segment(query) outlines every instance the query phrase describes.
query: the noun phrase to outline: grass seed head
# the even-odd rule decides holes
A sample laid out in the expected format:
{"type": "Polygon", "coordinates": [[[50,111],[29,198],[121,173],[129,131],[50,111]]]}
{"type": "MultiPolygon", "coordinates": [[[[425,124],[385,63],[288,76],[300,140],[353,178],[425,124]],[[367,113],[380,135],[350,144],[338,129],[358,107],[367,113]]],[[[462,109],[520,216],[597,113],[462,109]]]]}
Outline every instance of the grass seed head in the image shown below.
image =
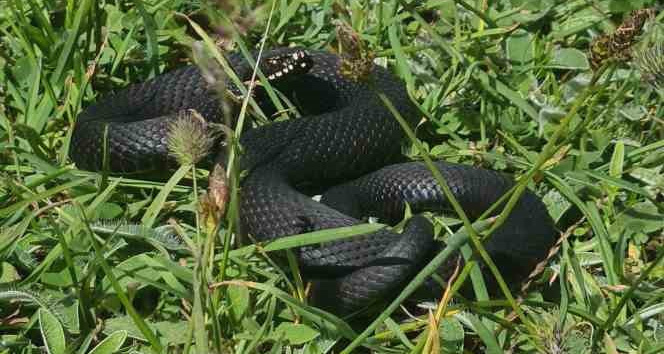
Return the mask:
{"type": "Polygon", "coordinates": [[[643,78],[658,88],[664,89],[664,42],[660,42],[643,50],[634,52],[634,61],[641,73],[643,78]]]}
{"type": "Polygon", "coordinates": [[[656,10],[652,8],[647,8],[634,11],[629,15],[613,33],[599,36],[594,39],[590,46],[590,63],[594,70],[598,69],[602,64],[608,60],[615,60],[625,62],[632,58],[631,48],[637,40],[638,36],[642,33],[645,23],[650,19],[655,18],[656,10]]]}
{"type": "Polygon", "coordinates": [[[192,165],[197,163],[210,154],[216,140],[214,134],[209,127],[205,120],[196,110],[181,111],[176,118],[169,124],[168,145],[170,155],[173,156],[180,165],[192,165]]]}
{"type": "Polygon", "coordinates": [[[374,54],[368,49],[358,33],[349,25],[342,21],[335,21],[337,37],[341,50],[341,61],[340,74],[350,80],[355,81],[367,81],[373,67],[374,54]]]}
{"type": "Polygon", "coordinates": [[[199,210],[201,213],[204,224],[209,231],[214,230],[217,226],[225,213],[228,204],[230,192],[225,168],[221,163],[216,163],[208,178],[208,190],[201,196],[199,204],[199,210]]]}

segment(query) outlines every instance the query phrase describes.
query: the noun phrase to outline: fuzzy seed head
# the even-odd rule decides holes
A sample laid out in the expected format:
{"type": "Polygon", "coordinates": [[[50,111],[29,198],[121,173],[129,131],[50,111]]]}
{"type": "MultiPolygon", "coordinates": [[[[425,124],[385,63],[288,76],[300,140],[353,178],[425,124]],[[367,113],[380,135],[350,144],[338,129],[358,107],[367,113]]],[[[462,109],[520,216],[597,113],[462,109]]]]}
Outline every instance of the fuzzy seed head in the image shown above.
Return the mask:
{"type": "Polygon", "coordinates": [[[664,88],[664,42],[661,42],[644,50],[635,52],[634,55],[634,61],[636,65],[641,72],[643,78],[658,88],[664,88]]]}
{"type": "Polygon", "coordinates": [[[598,69],[602,64],[609,60],[615,60],[621,62],[625,62],[631,59],[631,48],[636,43],[638,36],[642,34],[645,23],[649,20],[655,17],[656,12],[654,8],[647,8],[638,10],[632,12],[613,33],[602,35],[594,39],[590,47],[590,61],[591,65],[594,70],[598,69]]]}
{"type": "Polygon", "coordinates": [[[169,124],[168,145],[170,155],[173,156],[180,165],[194,165],[210,154],[215,144],[215,135],[209,127],[205,120],[199,113],[194,110],[181,111],[175,119],[169,124]]]}
{"type": "Polygon", "coordinates": [[[349,25],[342,21],[335,21],[338,42],[341,48],[342,57],[340,69],[340,74],[350,80],[355,81],[366,81],[370,76],[373,66],[374,55],[365,45],[359,34],[349,25]]]}

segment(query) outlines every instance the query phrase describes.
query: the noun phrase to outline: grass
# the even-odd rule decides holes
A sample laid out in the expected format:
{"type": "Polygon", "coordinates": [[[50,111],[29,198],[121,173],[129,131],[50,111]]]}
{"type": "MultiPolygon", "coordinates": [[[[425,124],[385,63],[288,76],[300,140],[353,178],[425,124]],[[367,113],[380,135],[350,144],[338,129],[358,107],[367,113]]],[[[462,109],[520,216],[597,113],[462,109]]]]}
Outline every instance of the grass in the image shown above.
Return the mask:
{"type": "MultiPolygon", "coordinates": [[[[664,353],[664,121],[662,68],[663,14],[653,17],[633,44],[636,61],[623,57],[592,70],[588,51],[598,36],[612,33],[630,11],[655,5],[655,0],[493,1],[472,0],[349,2],[277,1],[273,2],[121,1],[0,0],[0,349],[0,353],[177,352],[257,352],[320,353],[372,351],[378,353],[490,352],[549,353],[664,353]],[[198,199],[208,172],[186,162],[166,183],[79,171],[67,159],[69,137],[78,112],[102,94],[175,68],[195,57],[198,63],[221,60],[214,41],[231,42],[242,49],[292,44],[313,48],[338,49],[335,21],[347,23],[376,58],[403,79],[426,120],[412,133],[410,154],[417,159],[440,159],[477,165],[514,174],[521,181],[508,198],[518,196],[527,186],[541,195],[562,234],[559,245],[526,289],[489,297],[473,260],[458,271],[440,303],[428,304],[432,310],[409,314],[399,303],[456,248],[469,253],[468,239],[478,248],[475,231],[458,230],[449,244],[391,304],[384,306],[371,324],[361,326],[307,305],[306,291],[293,256],[275,257],[298,246],[370,232],[382,226],[374,224],[288,237],[268,245],[243,245],[237,234],[238,171],[233,166],[238,153],[237,134],[229,140],[231,162],[223,183],[231,186],[223,215],[213,203],[198,213],[199,205],[213,199],[198,199]],[[471,282],[477,299],[467,299],[455,293],[464,282],[471,282]]],[[[247,100],[238,121],[252,125],[247,113],[260,110],[247,100]]],[[[437,230],[450,230],[450,219],[434,216],[437,230]]],[[[491,224],[473,223],[481,236],[491,224]]],[[[466,227],[473,222],[458,212],[466,227]]]]}

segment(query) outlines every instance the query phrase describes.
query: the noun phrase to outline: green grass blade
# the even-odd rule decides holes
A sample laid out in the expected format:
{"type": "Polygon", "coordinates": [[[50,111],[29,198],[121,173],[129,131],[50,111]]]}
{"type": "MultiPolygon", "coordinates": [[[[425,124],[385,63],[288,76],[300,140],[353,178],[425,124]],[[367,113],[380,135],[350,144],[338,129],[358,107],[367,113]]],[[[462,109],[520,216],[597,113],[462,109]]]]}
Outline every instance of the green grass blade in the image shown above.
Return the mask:
{"type": "Polygon", "coordinates": [[[185,165],[181,165],[173,174],[157,195],[145,212],[141,220],[142,224],[148,227],[152,227],[159,213],[165,205],[166,199],[180,180],[191,170],[191,166],[185,165]]]}
{"type": "Polygon", "coordinates": [[[147,11],[142,0],[134,0],[135,4],[138,9],[144,25],[147,41],[147,51],[146,55],[150,64],[151,72],[152,77],[158,73],[158,46],[156,30],[157,26],[154,19],[147,11]]]}
{"type": "MultiPolygon", "coordinates": [[[[361,224],[352,226],[321,230],[297,235],[280,238],[269,242],[261,247],[261,251],[269,252],[296,248],[304,246],[339,240],[375,232],[385,227],[383,224],[372,223],[370,224],[361,224]]],[[[241,257],[255,252],[257,245],[250,245],[231,251],[229,257],[241,257]]]]}
{"type": "Polygon", "coordinates": [[[486,327],[484,323],[475,316],[469,314],[468,318],[472,324],[475,331],[482,341],[482,343],[486,346],[485,353],[496,354],[504,353],[504,352],[498,343],[498,341],[490,329],[486,327]]]}
{"type": "Polygon", "coordinates": [[[608,231],[601,217],[596,205],[592,202],[586,202],[586,208],[588,212],[588,221],[592,227],[595,234],[598,238],[598,242],[599,250],[603,261],[602,263],[609,285],[618,285],[619,281],[618,276],[615,270],[615,259],[610,240],[608,231]]]}
{"type": "Polygon", "coordinates": [[[5,217],[17,211],[18,211],[32,203],[40,201],[57,194],[61,192],[82,184],[89,181],[91,178],[81,178],[53,187],[45,191],[38,193],[33,194],[29,197],[22,200],[10,206],[0,209],[0,217],[5,217]]]}
{"type": "Polygon", "coordinates": [[[67,67],[66,66],[72,54],[75,44],[78,39],[82,29],[83,18],[88,14],[93,0],[83,0],[77,7],[73,20],[72,27],[67,29],[65,43],[61,51],[57,61],[56,67],[51,77],[51,82],[57,84],[61,82],[63,74],[67,67]]]}

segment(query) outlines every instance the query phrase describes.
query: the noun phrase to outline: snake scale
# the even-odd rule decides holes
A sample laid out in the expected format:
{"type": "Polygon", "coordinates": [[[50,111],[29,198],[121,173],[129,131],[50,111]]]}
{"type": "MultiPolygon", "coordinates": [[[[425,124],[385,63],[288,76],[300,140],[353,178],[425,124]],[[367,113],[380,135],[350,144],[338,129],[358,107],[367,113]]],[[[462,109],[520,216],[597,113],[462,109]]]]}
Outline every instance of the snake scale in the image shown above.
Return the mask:
{"type": "MultiPolygon", "coordinates": [[[[382,92],[412,127],[420,116],[409,99],[403,83],[384,68],[374,65],[366,81],[354,81],[340,74],[340,58],[330,52],[295,48],[276,48],[265,52],[259,66],[273,86],[297,105],[303,117],[275,122],[245,131],[240,141],[242,147],[241,168],[249,172],[241,182],[240,218],[242,231],[261,241],[270,241],[280,237],[361,223],[368,216],[374,216],[384,223],[394,224],[402,219],[407,202],[413,212],[450,210],[450,206],[428,169],[419,162],[404,162],[401,145],[406,137],[397,121],[375,93],[382,92]],[[303,191],[312,186],[325,191],[319,203],[303,191]]],[[[219,96],[209,85],[195,66],[186,66],[102,98],[79,113],[70,144],[70,157],[81,169],[101,170],[104,152],[102,141],[107,141],[110,171],[120,173],[157,169],[172,163],[166,144],[169,124],[183,110],[194,109],[209,121],[224,122],[219,96]]],[[[401,233],[386,229],[353,238],[302,247],[296,250],[303,273],[312,283],[311,303],[339,314],[347,314],[394,295],[441,249],[442,243],[433,239],[433,227],[422,215],[409,219],[401,233]]],[[[503,226],[499,228],[484,246],[510,283],[522,279],[546,254],[555,241],[555,229],[544,205],[532,192],[526,191],[503,226]]],[[[477,217],[514,185],[511,179],[497,172],[454,163],[436,162],[437,166],[457,199],[471,218],[477,217]]],[[[238,54],[230,54],[227,59],[239,78],[245,82],[251,77],[252,67],[238,54]]]]}

